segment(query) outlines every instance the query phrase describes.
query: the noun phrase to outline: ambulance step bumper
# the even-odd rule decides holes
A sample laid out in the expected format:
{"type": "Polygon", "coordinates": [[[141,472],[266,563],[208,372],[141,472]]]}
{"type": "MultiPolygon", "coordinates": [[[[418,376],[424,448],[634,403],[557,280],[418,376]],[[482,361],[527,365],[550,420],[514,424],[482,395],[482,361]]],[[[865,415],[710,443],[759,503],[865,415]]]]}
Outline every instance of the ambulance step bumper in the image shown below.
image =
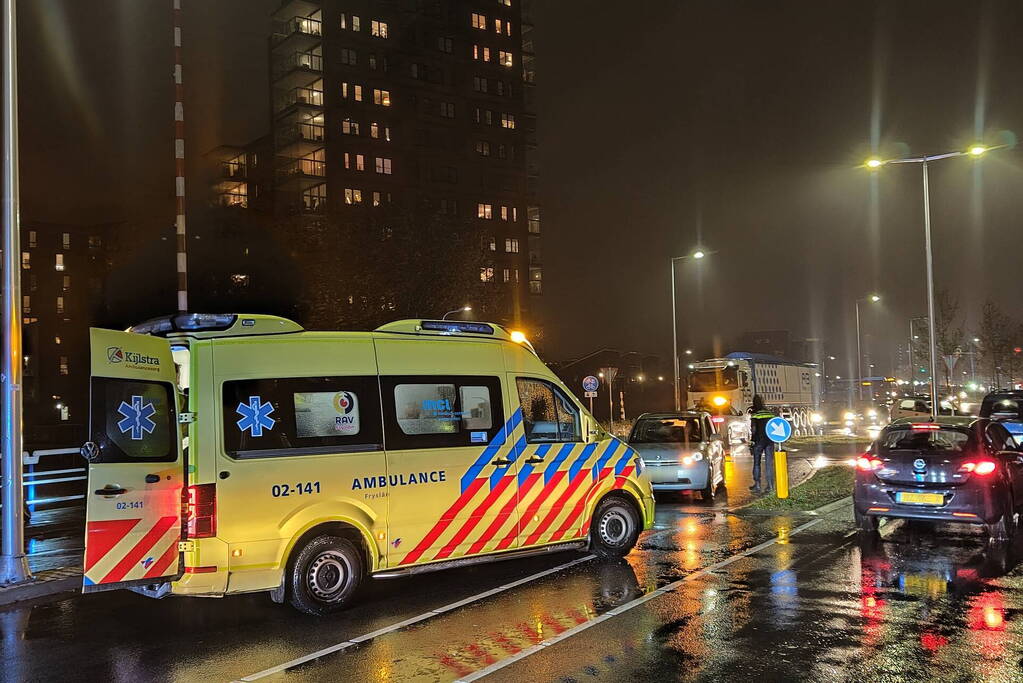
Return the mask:
{"type": "Polygon", "coordinates": [[[564,543],[520,550],[497,554],[482,555],[442,562],[418,565],[402,569],[386,571],[372,574],[372,578],[395,578],[447,569],[457,567],[517,559],[539,555],[574,550],[584,550],[587,545],[587,541],[575,541],[577,542],[564,543]]]}

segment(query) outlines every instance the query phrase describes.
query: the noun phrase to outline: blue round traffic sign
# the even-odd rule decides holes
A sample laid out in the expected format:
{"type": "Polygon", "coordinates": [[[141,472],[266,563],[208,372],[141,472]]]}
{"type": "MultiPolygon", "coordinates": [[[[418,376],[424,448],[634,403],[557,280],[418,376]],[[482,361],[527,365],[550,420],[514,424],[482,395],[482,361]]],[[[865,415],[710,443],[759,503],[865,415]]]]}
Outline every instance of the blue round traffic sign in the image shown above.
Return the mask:
{"type": "Polygon", "coordinates": [[[586,376],[582,381],[582,386],[585,392],[593,392],[597,391],[600,383],[597,377],[593,376],[586,376]]]}
{"type": "Polygon", "coordinates": [[[765,427],[766,433],[769,439],[776,443],[781,443],[786,441],[792,436],[792,428],[790,423],[785,419],[781,417],[773,417],[767,422],[765,427]]]}

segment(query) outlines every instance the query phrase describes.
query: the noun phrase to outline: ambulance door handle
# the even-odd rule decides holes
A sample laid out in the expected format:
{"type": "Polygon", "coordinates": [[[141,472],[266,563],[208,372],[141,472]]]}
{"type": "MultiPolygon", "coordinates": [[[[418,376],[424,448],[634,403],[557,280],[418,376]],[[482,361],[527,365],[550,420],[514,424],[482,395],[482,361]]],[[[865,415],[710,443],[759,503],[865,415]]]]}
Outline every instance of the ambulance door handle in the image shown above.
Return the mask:
{"type": "Polygon", "coordinates": [[[506,466],[512,464],[511,460],[503,458],[498,458],[491,462],[491,465],[498,466],[506,466]]]}
{"type": "Polygon", "coordinates": [[[106,496],[110,496],[121,495],[127,493],[127,489],[122,487],[120,488],[109,486],[102,489],[95,490],[95,495],[106,496]]]}
{"type": "Polygon", "coordinates": [[[525,464],[539,464],[544,462],[544,458],[537,456],[533,456],[525,460],[525,464]]]}

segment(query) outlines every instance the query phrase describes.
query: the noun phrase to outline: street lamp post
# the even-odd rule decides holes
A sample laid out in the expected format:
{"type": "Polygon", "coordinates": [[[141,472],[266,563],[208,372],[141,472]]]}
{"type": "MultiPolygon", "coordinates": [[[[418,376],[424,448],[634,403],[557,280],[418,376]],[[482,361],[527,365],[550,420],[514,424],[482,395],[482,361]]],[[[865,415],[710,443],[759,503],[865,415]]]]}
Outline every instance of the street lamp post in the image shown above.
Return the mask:
{"type": "Polygon", "coordinates": [[[922,175],[927,286],[927,302],[929,339],[928,341],[930,357],[929,362],[932,415],[938,415],[939,409],[937,379],[936,324],[935,315],[932,235],[931,230],[929,177],[929,163],[943,159],[966,156],[978,158],[995,147],[990,148],[976,143],[966,151],[960,151],[910,158],[886,160],[875,158],[869,159],[865,164],[868,168],[876,170],[887,164],[920,163],[922,168],[922,175]]]}
{"type": "MultiPolygon", "coordinates": [[[[681,410],[680,373],[680,368],[678,351],[677,324],[676,283],[675,261],[691,258],[698,260],[703,259],[707,254],[701,249],[696,249],[692,254],[688,255],[672,257],[670,261],[671,273],[672,330],[673,334],[673,368],[674,390],[674,404],[676,413],[681,410]]],[[[685,353],[690,354],[689,349],[685,353]]]]}
{"type": "Polygon", "coordinates": [[[874,294],[864,298],[856,299],[855,304],[856,336],[857,364],[857,370],[859,386],[858,395],[862,402],[863,396],[863,381],[862,362],[861,343],[860,320],[859,303],[862,301],[869,301],[873,303],[879,302],[881,297],[878,295],[874,294]]]}
{"type": "Polygon", "coordinates": [[[448,316],[456,313],[465,312],[472,312],[472,307],[467,305],[447,312],[442,316],[442,321],[447,320],[448,316]]]}

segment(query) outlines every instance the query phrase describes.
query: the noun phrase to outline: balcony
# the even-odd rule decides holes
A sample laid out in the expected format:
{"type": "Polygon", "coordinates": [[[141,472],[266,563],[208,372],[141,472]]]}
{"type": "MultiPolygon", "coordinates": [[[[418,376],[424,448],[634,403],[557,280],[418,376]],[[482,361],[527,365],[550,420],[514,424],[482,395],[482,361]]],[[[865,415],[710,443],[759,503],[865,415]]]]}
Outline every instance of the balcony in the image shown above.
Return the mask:
{"type": "Polygon", "coordinates": [[[308,17],[295,16],[285,21],[275,23],[272,39],[273,49],[283,51],[291,50],[300,51],[307,51],[319,45],[322,40],[322,21],[308,17]]]}
{"type": "Polygon", "coordinates": [[[278,185],[285,190],[304,190],[315,185],[322,183],[326,176],[326,162],[312,159],[296,159],[288,162],[277,169],[276,173],[278,185]]]}
{"type": "Polygon", "coordinates": [[[298,122],[278,127],[277,148],[277,153],[282,156],[291,157],[304,157],[319,149],[323,149],[325,142],[325,128],[321,123],[303,122],[298,122]]]}
{"type": "Polygon", "coordinates": [[[281,0],[280,6],[273,14],[274,18],[278,20],[284,20],[293,17],[308,17],[321,10],[322,4],[320,0],[281,0]]]}
{"type": "Polygon", "coordinates": [[[323,69],[323,59],[321,55],[311,52],[295,52],[275,62],[272,74],[272,78],[276,87],[281,89],[288,90],[307,86],[313,81],[321,77],[323,69]]]}
{"type": "Polygon", "coordinates": [[[275,99],[275,113],[280,114],[293,107],[298,108],[321,110],[324,105],[324,92],[320,89],[316,89],[308,87],[297,87],[279,94],[275,99]]]}
{"type": "Polygon", "coordinates": [[[220,177],[223,179],[245,179],[247,174],[246,161],[235,159],[221,162],[220,169],[220,177]]]}

